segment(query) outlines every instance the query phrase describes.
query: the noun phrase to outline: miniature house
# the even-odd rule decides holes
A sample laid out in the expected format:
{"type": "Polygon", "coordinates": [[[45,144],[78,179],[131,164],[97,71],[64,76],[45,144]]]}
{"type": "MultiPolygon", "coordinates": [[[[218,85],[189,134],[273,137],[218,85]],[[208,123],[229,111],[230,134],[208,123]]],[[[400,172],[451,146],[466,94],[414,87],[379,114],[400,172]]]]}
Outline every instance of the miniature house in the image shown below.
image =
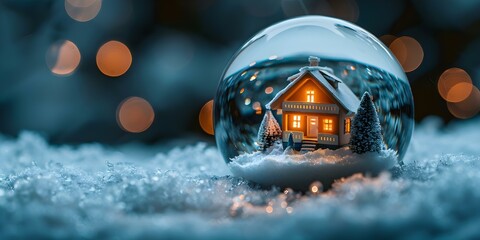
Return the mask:
{"type": "Polygon", "coordinates": [[[297,150],[314,150],[320,148],[326,148],[335,149],[347,144],[350,139],[350,135],[352,119],[359,105],[359,100],[351,90],[338,78],[334,75],[332,70],[328,68],[318,66],[319,58],[313,57],[309,57],[310,66],[306,66],[300,69],[298,74],[291,76],[287,79],[290,83],[273,98],[266,106],[267,109],[276,110],[277,116],[282,116],[282,140],[284,148],[286,147],[292,134],[293,139],[293,148],[297,150]]]}

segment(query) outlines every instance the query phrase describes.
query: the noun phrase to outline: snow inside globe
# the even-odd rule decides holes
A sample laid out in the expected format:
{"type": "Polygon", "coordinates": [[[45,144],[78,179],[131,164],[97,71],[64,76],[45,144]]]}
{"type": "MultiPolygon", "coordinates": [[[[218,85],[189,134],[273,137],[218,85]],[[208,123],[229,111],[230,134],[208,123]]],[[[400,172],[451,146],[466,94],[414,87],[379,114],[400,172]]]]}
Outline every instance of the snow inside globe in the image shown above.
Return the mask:
{"type": "Polygon", "coordinates": [[[221,78],[214,101],[214,126],[217,145],[233,174],[265,186],[290,187],[296,189],[307,189],[312,182],[321,182],[327,186],[337,179],[359,173],[375,175],[400,164],[409,144],[413,129],[413,99],[407,77],[394,56],[376,37],[354,24],[334,18],[319,16],[306,16],[280,22],[260,32],[243,45],[230,61],[221,78]]]}

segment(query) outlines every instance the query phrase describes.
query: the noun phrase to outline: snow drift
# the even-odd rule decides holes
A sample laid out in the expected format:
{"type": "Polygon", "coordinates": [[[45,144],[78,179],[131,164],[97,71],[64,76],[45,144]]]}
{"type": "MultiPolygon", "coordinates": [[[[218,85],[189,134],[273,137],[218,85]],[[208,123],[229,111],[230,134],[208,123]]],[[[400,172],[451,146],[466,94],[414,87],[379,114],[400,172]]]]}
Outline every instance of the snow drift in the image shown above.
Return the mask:
{"type": "Polygon", "coordinates": [[[328,192],[316,195],[308,193],[303,195],[291,190],[271,189],[260,189],[240,178],[228,176],[230,172],[217,150],[202,144],[166,150],[162,147],[127,146],[112,148],[97,144],[88,144],[77,146],[53,146],[34,133],[24,133],[16,139],[0,138],[0,239],[156,239],[333,239],[424,239],[428,238],[447,239],[480,239],[480,192],[478,187],[480,180],[480,151],[478,144],[480,118],[443,128],[434,120],[429,120],[417,127],[408,152],[404,159],[405,166],[392,176],[386,173],[374,178],[357,175],[336,182],[328,192]]]}
{"type": "Polygon", "coordinates": [[[390,169],[396,164],[397,160],[396,152],[392,150],[383,150],[379,152],[369,152],[361,154],[354,154],[346,147],[335,150],[325,149],[320,149],[312,152],[298,153],[283,151],[281,144],[277,144],[266,153],[260,151],[249,154],[243,154],[233,159],[229,164],[230,169],[234,175],[261,184],[266,187],[274,185],[284,188],[290,187],[296,190],[306,190],[311,183],[315,181],[319,181],[326,185],[330,185],[334,180],[350,176],[356,173],[375,176],[381,172],[390,169]]]}

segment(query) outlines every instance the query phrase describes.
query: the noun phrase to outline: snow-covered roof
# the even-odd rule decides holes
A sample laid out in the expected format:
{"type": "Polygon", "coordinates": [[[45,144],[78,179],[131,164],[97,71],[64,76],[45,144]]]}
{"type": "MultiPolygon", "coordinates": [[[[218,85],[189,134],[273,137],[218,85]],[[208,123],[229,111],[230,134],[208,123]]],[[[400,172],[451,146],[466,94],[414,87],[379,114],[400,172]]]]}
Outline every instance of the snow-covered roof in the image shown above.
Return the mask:
{"type": "Polygon", "coordinates": [[[277,101],[280,97],[286,93],[295,85],[302,79],[305,74],[309,73],[328,91],[335,100],[347,110],[351,112],[356,112],[360,102],[356,95],[351,91],[349,87],[344,84],[341,80],[334,75],[332,69],[324,67],[312,66],[307,66],[301,68],[298,73],[288,78],[289,81],[291,81],[285,88],[278,92],[275,96],[270,102],[265,105],[268,110],[272,104],[277,101]],[[338,85],[337,89],[331,84],[327,81],[336,82],[338,85]]]}

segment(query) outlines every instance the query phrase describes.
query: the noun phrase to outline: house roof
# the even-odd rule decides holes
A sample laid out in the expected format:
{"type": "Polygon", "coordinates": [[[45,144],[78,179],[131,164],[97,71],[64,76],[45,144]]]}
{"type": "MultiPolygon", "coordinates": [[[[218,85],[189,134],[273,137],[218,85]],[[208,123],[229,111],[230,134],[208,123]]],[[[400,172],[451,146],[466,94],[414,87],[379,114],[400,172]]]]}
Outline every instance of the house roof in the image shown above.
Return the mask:
{"type": "Polygon", "coordinates": [[[300,69],[298,73],[288,78],[290,82],[285,88],[278,92],[275,96],[270,102],[266,104],[266,108],[270,110],[270,106],[278,100],[303,78],[309,72],[319,84],[325,87],[325,88],[331,95],[341,105],[347,110],[351,112],[355,113],[358,107],[360,102],[356,95],[351,91],[349,87],[344,84],[340,79],[335,76],[330,68],[314,66],[307,66],[300,69]],[[330,85],[329,81],[338,83],[338,87],[336,89],[331,83],[330,85]]]}

